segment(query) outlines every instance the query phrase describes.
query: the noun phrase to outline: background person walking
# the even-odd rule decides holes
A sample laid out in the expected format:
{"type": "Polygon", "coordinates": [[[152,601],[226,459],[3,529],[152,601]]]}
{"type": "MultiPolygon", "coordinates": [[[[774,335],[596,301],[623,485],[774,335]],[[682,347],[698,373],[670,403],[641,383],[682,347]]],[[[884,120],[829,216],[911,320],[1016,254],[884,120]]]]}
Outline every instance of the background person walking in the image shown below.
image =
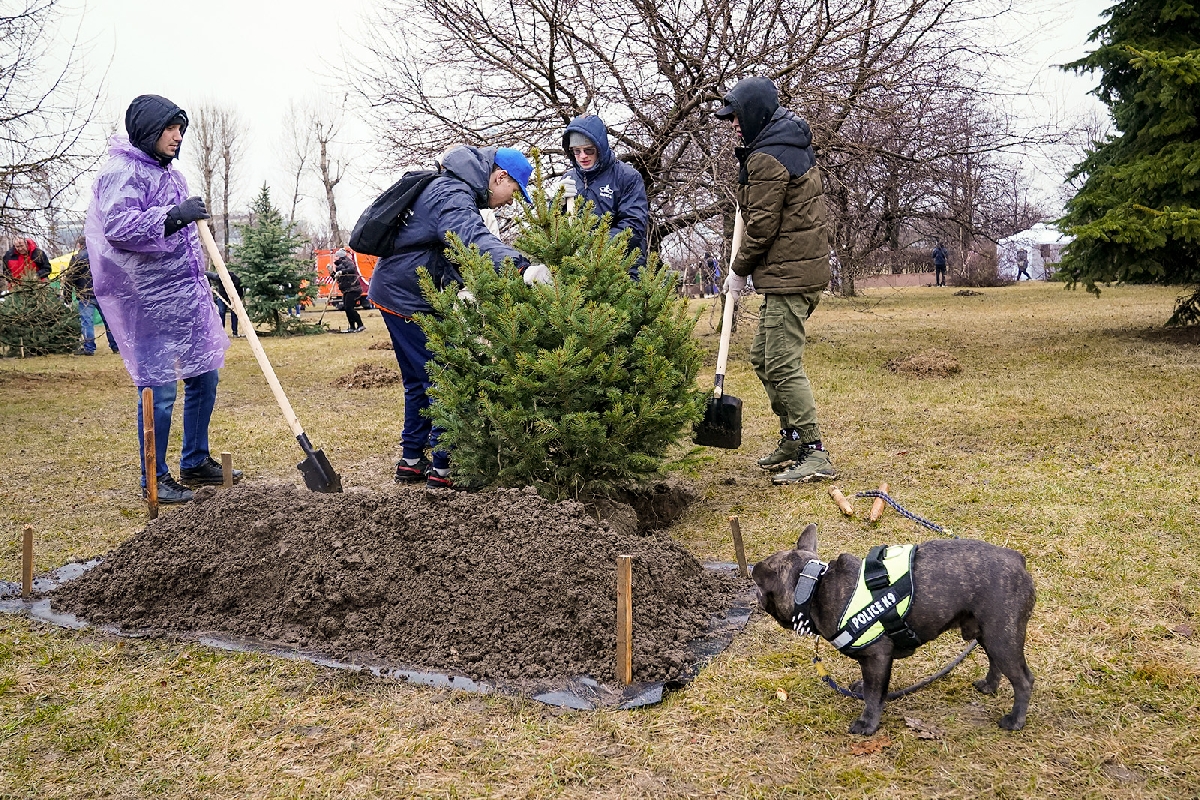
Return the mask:
{"type": "Polygon", "coordinates": [[[94,294],[93,283],[85,237],[80,237],[76,243],[76,252],[71,258],[67,268],[61,277],[64,299],[69,301],[70,292],[74,291],[81,323],[82,344],[76,355],[94,356],[96,349],[94,322],[96,313],[99,312],[101,321],[104,325],[108,346],[113,353],[119,353],[119,348],[94,294]]]}
{"type": "Polygon", "coordinates": [[[347,316],[348,328],[343,333],[355,333],[365,331],[365,327],[358,311],[357,306],[363,295],[360,273],[355,262],[346,250],[340,248],[335,254],[333,276],[336,280],[343,299],[343,310],[347,316]]]}
{"type": "Polygon", "coordinates": [[[944,287],[946,285],[945,281],[947,257],[947,252],[942,243],[938,240],[932,254],[935,270],[935,285],[944,287]]]}

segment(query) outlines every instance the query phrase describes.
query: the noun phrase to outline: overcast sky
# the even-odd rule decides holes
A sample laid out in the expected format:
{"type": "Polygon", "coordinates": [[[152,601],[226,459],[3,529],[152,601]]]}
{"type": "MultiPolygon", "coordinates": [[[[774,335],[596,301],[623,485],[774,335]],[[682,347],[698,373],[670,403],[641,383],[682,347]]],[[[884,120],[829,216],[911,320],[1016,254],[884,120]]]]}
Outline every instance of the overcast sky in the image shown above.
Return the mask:
{"type": "MultiPolygon", "coordinates": [[[[249,147],[240,184],[242,205],[266,180],[279,207],[291,189],[280,156],[283,120],[289,101],[337,91],[333,69],[355,45],[355,39],[374,0],[293,0],[282,2],[259,0],[204,0],[198,3],[165,3],[160,0],[85,0],[80,25],[90,48],[86,63],[97,73],[108,60],[105,118],[117,124],[130,100],[140,93],[162,94],[189,110],[208,100],[238,109],[249,129],[249,147]]],[[[1095,104],[1086,94],[1095,82],[1061,73],[1053,66],[1084,55],[1086,35],[1100,22],[1099,13],[1116,0],[1077,0],[1059,4],[1057,10],[1015,14],[1012,25],[1034,32],[1029,44],[1013,55],[1025,64],[1019,82],[1041,100],[1030,108],[1053,109],[1063,118],[1084,113],[1095,104]]],[[[393,176],[361,175],[349,177],[338,189],[340,225],[350,227],[374,194],[368,185],[387,185],[393,176]]],[[[360,125],[355,132],[358,162],[364,170],[376,162],[367,128],[360,125]]],[[[1046,6],[1044,0],[1014,0],[1018,9],[1046,6]]],[[[313,202],[306,215],[320,220],[323,211],[313,202]]]]}

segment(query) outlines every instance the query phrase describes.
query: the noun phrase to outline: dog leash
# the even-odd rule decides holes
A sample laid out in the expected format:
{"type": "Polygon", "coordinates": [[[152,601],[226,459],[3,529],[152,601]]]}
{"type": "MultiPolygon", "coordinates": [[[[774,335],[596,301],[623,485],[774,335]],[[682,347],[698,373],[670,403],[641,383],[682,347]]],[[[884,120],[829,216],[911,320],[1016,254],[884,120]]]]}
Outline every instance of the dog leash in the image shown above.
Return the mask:
{"type": "Polygon", "coordinates": [[[903,516],[938,533],[955,538],[960,538],[948,528],[936,524],[906,509],[890,497],[887,493],[876,490],[856,492],[855,497],[869,497],[882,499],[903,516]]]}
{"type": "MultiPolygon", "coordinates": [[[[972,639],[959,655],[938,672],[912,685],[901,690],[889,692],[886,697],[887,702],[898,699],[922,689],[946,675],[965,659],[978,645],[977,640],[972,639]]],[[[864,700],[862,692],[855,692],[838,684],[830,675],[826,669],[819,654],[819,644],[822,637],[816,636],[814,643],[814,652],[813,663],[819,678],[828,686],[844,696],[859,700],[864,700]]]]}

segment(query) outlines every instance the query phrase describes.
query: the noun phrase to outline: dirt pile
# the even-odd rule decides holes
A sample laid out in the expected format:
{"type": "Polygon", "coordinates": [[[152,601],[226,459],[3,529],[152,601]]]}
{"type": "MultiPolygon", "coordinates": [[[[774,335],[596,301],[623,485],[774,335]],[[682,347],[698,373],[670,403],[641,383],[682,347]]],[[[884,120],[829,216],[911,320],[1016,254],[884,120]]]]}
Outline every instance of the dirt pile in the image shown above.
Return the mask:
{"type": "Polygon", "coordinates": [[[393,346],[390,340],[382,340],[374,343],[367,348],[369,350],[386,350],[391,351],[393,350],[393,346]]]}
{"type": "Polygon", "coordinates": [[[886,363],[886,368],[893,372],[925,376],[946,377],[957,374],[961,371],[961,366],[955,357],[949,353],[936,349],[931,349],[917,354],[891,360],[886,363]]]}
{"type": "Polygon", "coordinates": [[[722,613],[735,587],[731,580],[706,570],[685,550],[663,533],[638,534],[633,526],[593,520],[577,502],[551,504],[530,491],[510,490],[473,494],[417,489],[316,496],[289,486],[243,486],[201,495],[198,502],[149,523],[144,531],[106,556],[103,563],[52,594],[54,609],[123,628],[184,632],[222,632],[311,650],[341,660],[444,671],[481,679],[517,681],[586,674],[605,683],[614,680],[616,555],[633,554],[634,662],[635,682],[670,681],[686,677],[694,659],[686,643],[704,634],[711,617],[722,613]]]}
{"type": "Polygon", "coordinates": [[[401,379],[401,375],[397,370],[388,368],[373,362],[364,362],[357,365],[351,372],[332,381],[330,385],[335,388],[356,389],[368,389],[398,383],[401,379]]]}

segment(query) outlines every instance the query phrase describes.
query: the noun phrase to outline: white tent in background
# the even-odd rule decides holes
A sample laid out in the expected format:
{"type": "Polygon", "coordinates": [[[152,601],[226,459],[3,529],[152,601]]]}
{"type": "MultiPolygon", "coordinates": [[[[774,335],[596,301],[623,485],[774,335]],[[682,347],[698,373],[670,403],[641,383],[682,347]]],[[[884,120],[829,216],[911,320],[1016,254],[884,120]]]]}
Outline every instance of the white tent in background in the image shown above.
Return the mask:
{"type": "Polygon", "coordinates": [[[1046,280],[1053,276],[1054,267],[1061,259],[1061,251],[1074,238],[1061,233],[1053,224],[1036,223],[1029,229],[1000,240],[997,244],[998,272],[1000,278],[1017,281],[1019,273],[1018,265],[1023,253],[1027,265],[1027,271],[1031,280],[1046,280]]]}

